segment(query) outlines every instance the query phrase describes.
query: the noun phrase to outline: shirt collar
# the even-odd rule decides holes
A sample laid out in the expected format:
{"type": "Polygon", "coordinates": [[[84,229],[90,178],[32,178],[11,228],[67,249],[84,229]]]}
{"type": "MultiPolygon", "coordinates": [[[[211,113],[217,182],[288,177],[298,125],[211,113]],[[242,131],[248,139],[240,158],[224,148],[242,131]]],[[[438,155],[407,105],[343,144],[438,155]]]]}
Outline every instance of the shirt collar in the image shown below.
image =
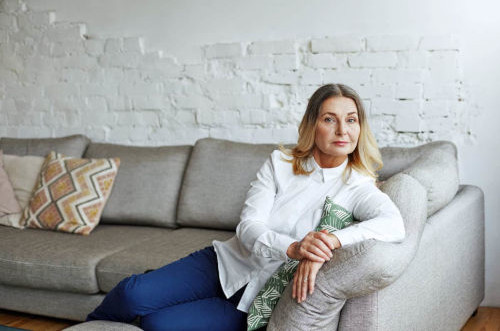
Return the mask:
{"type": "Polygon", "coordinates": [[[340,165],[336,167],[330,168],[321,168],[317,163],[313,156],[310,156],[309,161],[310,166],[315,170],[313,175],[320,181],[324,182],[337,178],[341,176],[348,163],[348,158],[340,165]]]}

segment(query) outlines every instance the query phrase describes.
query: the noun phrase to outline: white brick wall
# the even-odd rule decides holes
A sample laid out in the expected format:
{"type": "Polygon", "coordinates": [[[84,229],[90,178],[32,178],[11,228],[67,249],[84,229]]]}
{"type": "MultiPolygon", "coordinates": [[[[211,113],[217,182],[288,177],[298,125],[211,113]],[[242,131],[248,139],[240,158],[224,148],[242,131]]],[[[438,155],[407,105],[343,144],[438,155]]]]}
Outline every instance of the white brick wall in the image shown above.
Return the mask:
{"type": "Polygon", "coordinates": [[[0,7],[0,136],[25,137],[58,136],[82,132],[94,140],[128,144],[161,145],[193,144],[197,139],[207,136],[247,142],[294,142],[297,137],[297,128],[311,94],[322,84],[335,82],[348,84],[357,90],[364,101],[371,127],[381,145],[411,145],[437,139],[450,139],[456,142],[474,136],[467,120],[471,115],[462,76],[460,45],[455,36],[365,35],[333,35],[303,39],[236,41],[202,45],[177,58],[168,54],[168,50],[152,51],[145,48],[146,40],[140,36],[88,37],[83,22],[58,22],[55,12],[34,11],[18,0],[2,0],[0,7]]]}

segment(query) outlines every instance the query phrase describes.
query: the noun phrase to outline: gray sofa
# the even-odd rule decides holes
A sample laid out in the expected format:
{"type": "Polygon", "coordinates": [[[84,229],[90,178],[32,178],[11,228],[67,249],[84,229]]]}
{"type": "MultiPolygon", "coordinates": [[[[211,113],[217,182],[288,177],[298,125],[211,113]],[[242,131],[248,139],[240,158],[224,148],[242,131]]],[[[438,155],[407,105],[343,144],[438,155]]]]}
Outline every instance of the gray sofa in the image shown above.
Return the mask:
{"type": "MultiPolygon", "coordinates": [[[[99,224],[89,236],[84,236],[33,229],[18,229],[0,226],[0,308],[80,321],[101,302],[105,294],[124,277],[160,267],[208,245],[215,239],[224,240],[233,236],[246,193],[259,168],[276,145],[270,144],[253,145],[209,138],[201,139],[191,146],[138,147],[96,143],[81,135],[59,138],[35,139],[0,138],[0,148],[7,154],[44,156],[51,150],[78,157],[120,157],[121,163],[114,187],[99,224]]],[[[347,330],[459,330],[476,310],[484,296],[484,197],[481,189],[471,185],[459,185],[456,148],[451,142],[439,141],[412,148],[389,147],[381,149],[385,167],[380,171],[381,187],[399,207],[405,221],[407,237],[400,245],[370,241],[369,260],[392,266],[390,274],[360,274],[360,282],[366,282],[365,290],[348,298],[338,320],[327,321],[330,329],[347,330]]],[[[118,323],[97,321],[82,324],[69,328],[76,330],[137,328],[118,323]]],[[[339,263],[360,249],[360,245],[350,245],[334,251],[333,261],[339,263]]],[[[285,309],[298,309],[291,300],[282,299],[277,308],[281,314],[285,309]]],[[[274,329],[281,328],[274,319],[274,329]]],[[[341,290],[341,285],[332,284],[341,290]]]]}

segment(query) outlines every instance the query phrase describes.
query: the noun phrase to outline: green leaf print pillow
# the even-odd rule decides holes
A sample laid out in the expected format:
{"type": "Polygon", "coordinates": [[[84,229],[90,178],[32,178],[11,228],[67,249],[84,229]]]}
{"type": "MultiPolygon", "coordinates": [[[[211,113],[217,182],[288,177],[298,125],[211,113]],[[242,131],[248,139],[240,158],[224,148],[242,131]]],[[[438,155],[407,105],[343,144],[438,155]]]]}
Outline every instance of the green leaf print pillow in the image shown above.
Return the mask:
{"type": "MultiPolygon", "coordinates": [[[[258,329],[268,324],[272,312],[285,288],[292,279],[299,262],[298,260],[293,260],[282,264],[270,278],[254,299],[249,309],[247,320],[247,330],[250,331],[258,329]]],[[[319,225],[317,226],[316,231],[326,230],[330,233],[344,228],[352,223],[354,219],[351,213],[342,207],[335,204],[327,195],[323,208],[322,214],[319,225]]]]}

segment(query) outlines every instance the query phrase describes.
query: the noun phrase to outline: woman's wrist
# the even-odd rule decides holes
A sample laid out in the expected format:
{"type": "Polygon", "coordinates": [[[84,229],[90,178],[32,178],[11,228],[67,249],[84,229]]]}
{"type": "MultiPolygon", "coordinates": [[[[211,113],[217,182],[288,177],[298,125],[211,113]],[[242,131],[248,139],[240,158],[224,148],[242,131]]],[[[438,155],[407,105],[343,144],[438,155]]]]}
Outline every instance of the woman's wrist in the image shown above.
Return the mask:
{"type": "Polygon", "coordinates": [[[286,253],[289,258],[292,259],[296,259],[296,247],[298,243],[299,242],[295,241],[289,246],[286,253]]]}
{"type": "Polygon", "coordinates": [[[336,249],[341,247],[342,245],[339,240],[337,236],[336,235],[332,233],[328,233],[329,236],[333,239],[334,243],[334,248],[336,249]]]}

